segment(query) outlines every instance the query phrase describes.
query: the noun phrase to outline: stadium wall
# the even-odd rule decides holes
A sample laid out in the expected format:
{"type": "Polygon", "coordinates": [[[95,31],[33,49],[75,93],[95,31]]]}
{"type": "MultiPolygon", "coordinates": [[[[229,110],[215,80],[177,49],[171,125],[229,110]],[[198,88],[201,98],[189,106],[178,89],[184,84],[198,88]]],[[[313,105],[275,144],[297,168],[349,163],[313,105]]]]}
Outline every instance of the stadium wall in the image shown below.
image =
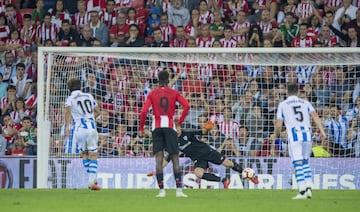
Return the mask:
{"type": "MultiPolygon", "coordinates": [[[[147,177],[146,173],[150,172],[155,166],[155,161],[151,159],[139,158],[105,158],[99,160],[99,183],[103,188],[140,189],[148,189],[157,188],[155,177],[147,177]]],[[[360,189],[360,158],[312,158],[310,163],[314,172],[314,189],[342,189],[346,190],[353,189],[360,189]]],[[[296,185],[292,184],[293,172],[289,158],[248,158],[246,159],[240,159],[240,163],[253,168],[259,173],[259,179],[260,183],[256,185],[246,182],[242,182],[238,174],[231,171],[230,174],[232,183],[229,188],[238,189],[296,189],[296,185]]],[[[0,188],[36,188],[36,157],[0,157],[0,188]]],[[[49,158],[49,173],[48,186],[50,188],[87,188],[86,173],[78,170],[82,170],[82,159],[74,158],[68,158],[64,159],[54,158],[49,158]]],[[[222,188],[221,184],[197,179],[192,172],[193,167],[191,161],[186,158],[181,158],[181,165],[184,171],[184,186],[190,188],[222,188]]],[[[175,188],[171,166],[167,166],[164,171],[165,188],[175,188]]],[[[224,178],[225,171],[222,166],[212,166],[213,171],[224,178]]]]}

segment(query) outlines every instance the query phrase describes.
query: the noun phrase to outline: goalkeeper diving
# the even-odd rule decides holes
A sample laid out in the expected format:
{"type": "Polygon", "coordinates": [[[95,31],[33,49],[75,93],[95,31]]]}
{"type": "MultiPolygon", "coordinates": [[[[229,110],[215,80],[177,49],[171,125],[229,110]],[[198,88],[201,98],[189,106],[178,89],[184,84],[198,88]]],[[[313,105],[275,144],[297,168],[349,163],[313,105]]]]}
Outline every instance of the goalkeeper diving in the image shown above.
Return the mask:
{"type": "MultiPolygon", "coordinates": [[[[216,149],[205,143],[201,139],[202,135],[205,134],[215,126],[212,122],[204,123],[201,130],[191,129],[186,129],[182,130],[178,136],[178,143],[180,151],[186,156],[190,158],[194,163],[194,172],[197,177],[209,181],[222,182],[226,190],[230,184],[230,180],[228,177],[222,178],[212,173],[206,173],[205,171],[209,166],[209,162],[217,165],[221,164],[227,168],[230,168],[235,171],[241,174],[243,169],[239,164],[234,161],[227,159],[223,154],[219,153],[216,149]]],[[[250,180],[255,184],[259,184],[258,177],[256,175],[250,180]]],[[[163,167],[165,167],[170,161],[166,156],[163,162],[163,167]]],[[[148,176],[152,176],[156,174],[155,172],[151,172],[146,175],[148,176]]]]}

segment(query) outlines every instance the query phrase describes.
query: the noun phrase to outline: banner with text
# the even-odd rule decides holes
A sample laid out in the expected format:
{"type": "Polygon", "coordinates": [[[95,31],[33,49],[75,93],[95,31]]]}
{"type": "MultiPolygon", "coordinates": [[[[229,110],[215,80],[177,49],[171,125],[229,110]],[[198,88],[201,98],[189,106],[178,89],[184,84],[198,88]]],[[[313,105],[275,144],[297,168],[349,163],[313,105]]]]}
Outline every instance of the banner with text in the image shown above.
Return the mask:
{"type": "MultiPolygon", "coordinates": [[[[229,188],[238,189],[297,189],[294,177],[292,164],[289,158],[248,158],[246,159],[235,159],[245,167],[252,167],[258,175],[260,183],[256,186],[250,182],[241,180],[240,175],[232,170],[227,170],[222,166],[210,165],[209,171],[224,178],[226,173],[230,174],[231,183],[229,188]]],[[[154,170],[155,166],[155,162],[153,158],[100,158],[98,164],[98,183],[103,188],[145,189],[152,188],[157,188],[156,177],[146,177],[147,173],[154,170]]],[[[309,161],[313,172],[314,189],[360,189],[360,158],[313,158],[309,161]]],[[[82,160],[77,158],[50,158],[49,162],[48,177],[48,188],[87,188],[88,179],[86,171],[82,164],[82,160]]],[[[5,157],[0,157],[0,188],[36,188],[36,158],[26,157],[19,158],[5,157]]],[[[222,184],[217,182],[210,182],[198,179],[193,172],[193,164],[190,159],[185,158],[181,158],[180,162],[183,169],[183,179],[184,187],[191,188],[222,188],[222,184]]],[[[174,178],[172,172],[172,166],[170,163],[164,170],[164,178],[165,188],[175,188],[174,178]]]]}

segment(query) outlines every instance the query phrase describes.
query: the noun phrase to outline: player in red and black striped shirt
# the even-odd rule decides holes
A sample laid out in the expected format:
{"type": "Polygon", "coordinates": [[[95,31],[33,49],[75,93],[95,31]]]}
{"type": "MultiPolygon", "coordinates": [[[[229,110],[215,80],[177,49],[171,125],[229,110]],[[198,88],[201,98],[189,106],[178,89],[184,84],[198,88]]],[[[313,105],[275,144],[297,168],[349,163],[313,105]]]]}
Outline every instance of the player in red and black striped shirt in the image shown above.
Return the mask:
{"type": "Polygon", "coordinates": [[[177,91],[169,87],[168,88],[169,78],[169,73],[163,69],[158,75],[159,87],[151,91],[148,95],[140,116],[140,132],[142,136],[143,134],[145,121],[148,110],[152,105],[152,130],[153,150],[156,160],[156,176],[160,191],[159,195],[156,197],[165,197],[165,194],[163,178],[163,169],[162,164],[164,155],[163,151],[165,150],[168,152],[173,163],[173,167],[177,190],[176,195],[178,197],[188,197],[182,193],[182,182],[179,164],[179,149],[177,139],[177,133],[181,133],[181,129],[180,126],[184,120],[190,108],[188,101],[177,91]],[[176,103],[179,102],[183,107],[183,111],[180,117],[175,124],[175,119],[176,103]]]}

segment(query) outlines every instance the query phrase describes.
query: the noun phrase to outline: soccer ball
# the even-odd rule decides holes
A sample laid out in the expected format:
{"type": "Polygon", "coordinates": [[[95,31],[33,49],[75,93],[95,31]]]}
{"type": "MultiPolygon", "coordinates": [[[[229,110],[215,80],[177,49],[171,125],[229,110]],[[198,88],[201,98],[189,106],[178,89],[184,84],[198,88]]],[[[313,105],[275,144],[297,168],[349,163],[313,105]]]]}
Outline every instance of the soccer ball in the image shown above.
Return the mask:
{"type": "Polygon", "coordinates": [[[242,176],[243,180],[249,180],[253,179],[255,175],[255,171],[251,168],[245,168],[242,172],[242,176]]]}

